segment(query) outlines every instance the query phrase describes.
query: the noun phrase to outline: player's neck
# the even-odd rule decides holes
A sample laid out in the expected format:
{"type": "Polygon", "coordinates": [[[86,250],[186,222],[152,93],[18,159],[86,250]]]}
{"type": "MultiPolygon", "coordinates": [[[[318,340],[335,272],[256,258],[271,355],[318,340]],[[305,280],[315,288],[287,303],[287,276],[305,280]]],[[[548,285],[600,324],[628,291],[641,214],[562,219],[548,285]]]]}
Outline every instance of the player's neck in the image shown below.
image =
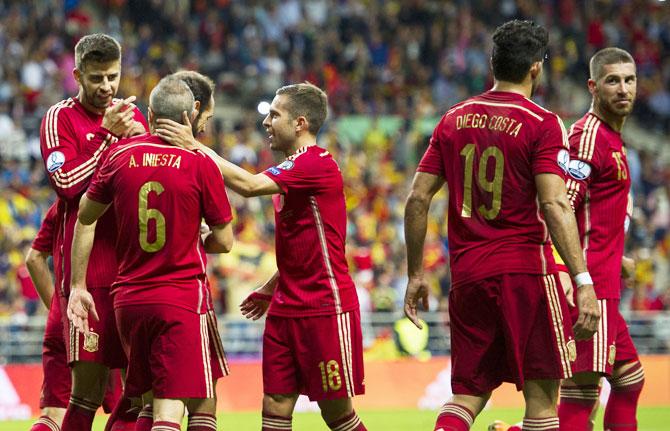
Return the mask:
{"type": "Polygon", "coordinates": [[[105,109],[101,109],[89,104],[84,96],[83,91],[80,90],[77,96],[78,100],[85,109],[90,112],[99,115],[103,115],[105,111],[105,109]]]}
{"type": "Polygon", "coordinates": [[[311,135],[304,135],[297,138],[291,146],[284,151],[285,156],[288,157],[296,153],[300,148],[310,146],[316,145],[316,138],[311,135]]]}
{"type": "Polygon", "coordinates": [[[530,98],[532,91],[532,84],[529,80],[525,80],[521,83],[514,83],[506,81],[500,81],[496,80],[493,87],[491,91],[509,92],[519,94],[527,98],[530,98]]]}
{"type": "Polygon", "coordinates": [[[623,126],[625,122],[626,116],[614,115],[603,111],[593,104],[591,108],[591,112],[603,121],[612,129],[619,133],[621,133],[623,126]]]}

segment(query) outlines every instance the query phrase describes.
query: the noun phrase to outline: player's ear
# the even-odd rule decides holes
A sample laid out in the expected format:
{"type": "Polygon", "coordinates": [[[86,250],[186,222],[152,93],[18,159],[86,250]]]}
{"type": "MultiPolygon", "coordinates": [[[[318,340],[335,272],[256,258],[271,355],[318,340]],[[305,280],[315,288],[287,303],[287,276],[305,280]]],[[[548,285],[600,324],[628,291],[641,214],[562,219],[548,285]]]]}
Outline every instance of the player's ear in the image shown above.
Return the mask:
{"type": "Polygon", "coordinates": [[[590,78],[587,82],[588,89],[591,94],[591,95],[595,95],[597,88],[597,84],[595,80],[591,79],[590,78]]]}
{"type": "Polygon", "coordinates": [[[302,131],[308,131],[309,127],[309,123],[305,116],[298,116],[296,120],[297,121],[296,128],[296,132],[298,133],[302,131]]]}
{"type": "Polygon", "coordinates": [[[76,67],[72,69],[72,74],[77,83],[81,84],[81,71],[77,68],[76,67]]]}
{"type": "Polygon", "coordinates": [[[539,76],[542,70],[542,66],[543,62],[541,61],[537,61],[532,64],[530,69],[531,79],[534,80],[539,76]]]}
{"type": "Polygon", "coordinates": [[[147,115],[148,123],[151,124],[153,123],[154,119],[154,114],[151,108],[152,107],[148,107],[147,111],[147,115]]]}

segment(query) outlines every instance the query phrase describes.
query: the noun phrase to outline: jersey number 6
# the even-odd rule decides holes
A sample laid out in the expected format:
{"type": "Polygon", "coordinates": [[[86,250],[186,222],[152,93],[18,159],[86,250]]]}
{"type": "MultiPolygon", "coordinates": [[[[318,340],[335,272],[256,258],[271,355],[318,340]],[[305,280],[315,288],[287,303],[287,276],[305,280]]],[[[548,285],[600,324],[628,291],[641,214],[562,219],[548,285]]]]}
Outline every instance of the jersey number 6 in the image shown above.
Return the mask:
{"type": "Polygon", "coordinates": [[[148,197],[151,192],[155,192],[158,197],[164,190],[162,184],[156,181],[149,181],[142,185],[138,194],[139,201],[138,205],[139,225],[139,240],[141,248],[146,252],[151,253],[157,252],[164,247],[166,238],[166,224],[164,215],[159,210],[152,208],[148,208],[148,197]],[[148,235],[148,224],[151,219],[155,220],[155,225],[156,233],[154,242],[149,242],[148,235]]]}

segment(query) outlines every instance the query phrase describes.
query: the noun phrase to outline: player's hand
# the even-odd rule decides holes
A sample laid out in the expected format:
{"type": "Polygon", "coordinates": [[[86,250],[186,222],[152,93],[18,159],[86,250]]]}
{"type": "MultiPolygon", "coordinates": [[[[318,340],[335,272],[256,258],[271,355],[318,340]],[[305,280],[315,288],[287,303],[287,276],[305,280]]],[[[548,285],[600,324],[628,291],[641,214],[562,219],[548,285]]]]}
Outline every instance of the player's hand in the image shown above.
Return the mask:
{"type": "Polygon", "coordinates": [[[578,321],[574,324],[573,329],[576,340],[588,340],[594,335],[598,328],[601,316],[596,296],[594,290],[593,285],[587,284],[577,288],[577,303],[579,314],[578,321]]]}
{"type": "Polygon", "coordinates": [[[574,293],[574,289],[571,277],[570,277],[569,273],[563,271],[559,271],[559,280],[565,294],[567,302],[571,307],[575,308],[574,293]]]}
{"type": "Polygon", "coordinates": [[[423,327],[417,313],[417,304],[420,304],[424,310],[428,311],[428,285],[423,277],[410,277],[405,295],[404,304],[404,313],[414,324],[417,328],[422,329],[423,327]]]}
{"type": "Polygon", "coordinates": [[[264,294],[254,290],[240,305],[240,310],[247,319],[256,320],[263,316],[269,307],[272,297],[271,295],[264,294]]]}
{"type": "Polygon", "coordinates": [[[198,143],[194,137],[192,127],[187,113],[183,111],[183,124],[181,124],[169,119],[157,119],[156,122],[157,127],[155,131],[155,134],[174,145],[189,150],[193,150],[198,148],[198,143]]]}
{"type": "Polygon", "coordinates": [[[123,135],[124,138],[135,136],[146,133],[146,129],[142,123],[136,120],[134,120],[132,125],[131,126],[123,135]]]}
{"type": "Polygon", "coordinates": [[[622,277],[626,279],[633,277],[635,274],[636,263],[635,263],[634,259],[624,256],[622,256],[622,277]]]}
{"type": "Polygon", "coordinates": [[[106,109],[102,121],[101,126],[117,136],[127,136],[128,131],[134,128],[135,105],[133,103],[137,97],[131,96],[106,109]]]}
{"type": "Polygon", "coordinates": [[[85,288],[77,288],[73,287],[71,290],[67,310],[67,314],[68,318],[73,324],[78,331],[85,334],[89,334],[89,329],[88,318],[90,313],[97,322],[99,319],[92,296],[85,288]]]}

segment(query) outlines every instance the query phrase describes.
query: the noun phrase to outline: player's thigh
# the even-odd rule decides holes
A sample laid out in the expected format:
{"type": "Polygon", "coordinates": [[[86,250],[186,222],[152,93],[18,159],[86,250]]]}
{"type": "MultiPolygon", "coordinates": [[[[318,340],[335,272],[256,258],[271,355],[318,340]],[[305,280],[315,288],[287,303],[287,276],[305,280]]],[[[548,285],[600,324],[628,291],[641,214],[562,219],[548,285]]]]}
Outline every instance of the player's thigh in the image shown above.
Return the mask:
{"type": "Polygon", "coordinates": [[[500,280],[498,276],[454,287],[449,293],[449,307],[451,342],[452,384],[453,393],[471,396],[479,396],[490,391],[501,384],[507,374],[506,346],[505,346],[503,329],[501,324],[504,317],[499,306],[500,280]]]}
{"type": "Polygon", "coordinates": [[[313,401],[332,399],[350,398],[356,395],[364,393],[364,373],[362,351],[362,339],[359,310],[356,310],[335,315],[308,317],[294,320],[294,326],[296,357],[300,367],[300,379],[303,383],[303,392],[313,401]]]}
{"type": "Polygon", "coordinates": [[[45,335],[42,354],[43,380],[40,401],[40,408],[54,407],[55,408],[66,408],[68,404],[71,387],[71,372],[66,359],[66,351],[64,341],[62,337],[62,331],[60,331],[49,336],[45,335]]]}
{"type": "Polygon", "coordinates": [[[263,385],[264,394],[286,394],[297,393],[301,386],[298,371],[299,364],[296,359],[296,354],[294,346],[294,336],[291,323],[293,319],[275,316],[267,316],[263,336],[262,363],[263,385]]]}
{"type": "Polygon", "coordinates": [[[544,276],[532,274],[511,274],[504,277],[503,300],[507,345],[514,358],[514,374],[520,376],[522,381],[553,379],[557,380],[570,377],[572,373],[571,366],[576,354],[566,298],[557,276],[553,274],[544,276]]]}

